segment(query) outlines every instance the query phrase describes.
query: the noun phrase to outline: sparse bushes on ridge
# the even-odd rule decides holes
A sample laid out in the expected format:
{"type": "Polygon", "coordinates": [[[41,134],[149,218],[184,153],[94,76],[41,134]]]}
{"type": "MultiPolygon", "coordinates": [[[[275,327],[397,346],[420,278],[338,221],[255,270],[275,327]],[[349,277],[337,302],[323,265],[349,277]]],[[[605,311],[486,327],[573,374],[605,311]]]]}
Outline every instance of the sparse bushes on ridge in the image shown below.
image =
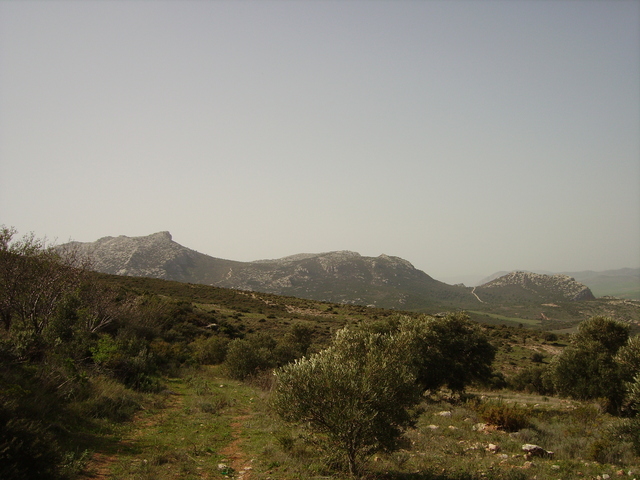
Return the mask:
{"type": "MultiPolygon", "coordinates": [[[[633,444],[640,455],[640,340],[605,318],[587,322],[557,361],[534,363],[509,380],[511,387],[549,395],[557,384],[583,389],[591,396],[618,392],[607,400],[611,411],[629,416],[624,419],[613,418],[594,406],[581,413],[581,408],[528,409],[508,403],[482,402],[473,413],[467,404],[456,403],[453,418],[436,420],[439,430],[427,430],[420,454],[403,441],[418,433],[410,427],[422,409],[434,409],[437,395],[421,396],[425,389],[448,388],[458,393],[469,385],[505,385],[501,372],[491,372],[494,350],[478,326],[460,312],[441,318],[374,313],[363,307],[318,307],[317,312],[333,311],[334,315],[293,314],[288,304],[314,306],[292,298],[279,305],[242,292],[214,290],[204,286],[177,286],[150,279],[125,279],[69,270],[62,256],[38,256],[44,244],[29,236],[11,251],[11,230],[3,229],[0,236],[0,294],[0,414],[0,478],[9,480],[27,478],[73,479],[88,456],[87,434],[108,431],[112,422],[128,421],[149,399],[170,398],[143,393],[161,389],[166,376],[179,374],[186,365],[193,370],[189,392],[197,391],[197,400],[184,403],[184,410],[214,420],[213,415],[227,415],[226,406],[238,406],[233,389],[215,390],[203,380],[205,373],[213,380],[223,369],[197,369],[198,364],[224,364],[233,378],[252,379],[252,384],[240,386],[248,392],[258,385],[264,390],[254,397],[258,405],[271,387],[275,388],[274,407],[287,420],[301,422],[295,429],[313,426],[311,438],[332,452],[330,463],[320,462],[323,475],[337,465],[358,473],[365,457],[374,451],[389,452],[402,445],[393,455],[379,454],[376,472],[388,472],[385,462],[398,461],[384,478],[414,477],[403,465],[425,469],[415,478],[515,478],[524,475],[515,459],[520,438],[553,443],[564,461],[569,458],[625,463],[633,444]],[[521,430],[504,444],[511,470],[503,469],[497,461],[480,473],[470,458],[481,459],[487,466],[493,462],[482,446],[475,458],[466,435],[478,437],[499,434],[472,430],[472,423],[481,418],[505,430],[521,430]],[[55,278],[56,273],[74,275],[47,308],[27,308],[40,278],[55,278]],[[351,324],[328,350],[310,356],[312,334],[327,336],[341,322],[351,324]],[[439,455],[460,454],[448,467],[464,458],[467,466],[441,473],[439,459],[424,452],[432,445],[439,455]],[[319,427],[320,410],[338,433],[319,427]],[[199,292],[197,302],[189,297],[191,290],[199,292]],[[16,277],[24,280],[20,285],[10,283],[16,277]],[[386,322],[370,323],[385,316],[386,322]],[[568,431],[572,440],[562,440],[568,431]],[[558,418],[548,419],[550,410],[558,418]]],[[[514,342],[533,344],[542,338],[552,341],[554,336],[489,327],[496,344],[514,342]]],[[[290,433],[276,438],[287,452],[302,459],[313,448],[290,433]]],[[[531,358],[528,350],[512,349],[525,361],[531,358]]],[[[537,470],[538,479],[554,470],[537,470]]],[[[563,390],[565,396],[579,395],[571,390],[563,390]]],[[[558,478],[569,468],[563,463],[558,478]]]]}

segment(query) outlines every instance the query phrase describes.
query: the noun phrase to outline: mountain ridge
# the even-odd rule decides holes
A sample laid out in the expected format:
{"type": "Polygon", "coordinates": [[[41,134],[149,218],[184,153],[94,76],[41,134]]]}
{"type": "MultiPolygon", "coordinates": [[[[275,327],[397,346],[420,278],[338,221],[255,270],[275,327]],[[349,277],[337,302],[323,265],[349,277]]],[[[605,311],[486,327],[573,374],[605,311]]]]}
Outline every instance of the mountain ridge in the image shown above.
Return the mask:
{"type": "Polygon", "coordinates": [[[411,262],[400,257],[383,254],[376,257],[366,257],[349,250],[318,253],[300,253],[276,259],[267,259],[245,262],[216,258],[185,247],[175,242],[168,230],[141,237],[103,237],[94,242],[73,242],[69,243],[93,258],[95,271],[120,275],[150,277],[183,282],[300,297],[337,303],[348,303],[409,310],[447,308],[472,308],[489,301],[498,303],[518,296],[532,302],[584,300],[594,298],[587,286],[570,285],[573,279],[547,276],[526,279],[524,273],[510,279],[503,279],[501,284],[483,285],[473,290],[463,285],[450,285],[435,279],[413,266],[411,262]],[[530,285],[537,285],[533,295],[530,285]]]}

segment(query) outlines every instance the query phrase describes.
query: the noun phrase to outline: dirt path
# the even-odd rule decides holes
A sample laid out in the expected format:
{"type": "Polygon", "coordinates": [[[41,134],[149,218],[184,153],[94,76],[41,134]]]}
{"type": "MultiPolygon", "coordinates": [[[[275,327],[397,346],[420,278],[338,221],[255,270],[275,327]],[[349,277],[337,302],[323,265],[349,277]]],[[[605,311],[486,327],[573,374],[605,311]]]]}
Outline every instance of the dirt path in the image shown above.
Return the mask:
{"type": "Polygon", "coordinates": [[[476,298],[480,303],[485,303],[485,302],[481,300],[477,294],[475,293],[476,287],[474,286],[471,292],[476,298]]]}
{"type": "Polygon", "coordinates": [[[251,465],[251,460],[248,460],[246,455],[241,447],[242,441],[242,435],[244,423],[252,416],[248,414],[244,413],[235,418],[234,422],[231,423],[233,441],[229,445],[223,449],[220,453],[226,459],[227,465],[231,467],[236,474],[233,476],[239,480],[249,480],[251,475],[252,466],[251,465]]]}
{"type": "MultiPolygon", "coordinates": [[[[138,438],[143,434],[145,430],[163,422],[168,415],[170,411],[179,409],[184,401],[181,394],[171,393],[167,400],[165,405],[156,415],[150,416],[143,411],[137,413],[132,420],[133,428],[127,437],[120,440],[115,447],[115,450],[120,451],[132,448],[138,438]]],[[[83,478],[97,480],[107,479],[111,478],[111,472],[112,468],[118,459],[118,453],[112,453],[106,454],[99,452],[95,452],[87,464],[83,478]]]]}
{"type": "Polygon", "coordinates": [[[123,479],[140,478],[179,478],[188,474],[192,478],[208,479],[219,478],[221,474],[233,480],[248,480],[252,477],[253,459],[245,450],[249,443],[247,430],[254,415],[251,403],[253,393],[247,386],[220,377],[210,369],[202,369],[195,375],[180,379],[171,380],[173,391],[160,401],[157,408],[142,410],[136,414],[130,424],[125,424],[118,427],[121,437],[117,437],[118,433],[112,433],[111,441],[106,443],[94,454],[87,464],[83,478],[89,480],[123,479]],[[223,406],[214,410],[220,401],[223,406]],[[238,401],[229,402],[231,398],[238,401]]]}

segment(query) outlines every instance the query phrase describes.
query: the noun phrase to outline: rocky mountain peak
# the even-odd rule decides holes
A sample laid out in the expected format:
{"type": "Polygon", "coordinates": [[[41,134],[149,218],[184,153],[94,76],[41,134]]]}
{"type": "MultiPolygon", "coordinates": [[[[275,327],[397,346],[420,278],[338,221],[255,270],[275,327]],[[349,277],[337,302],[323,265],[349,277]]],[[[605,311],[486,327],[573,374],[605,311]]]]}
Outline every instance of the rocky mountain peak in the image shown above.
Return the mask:
{"type": "Polygon", "coordinates": [[[148,238],[152,240],[168,241],[172,241],[172,236],[170,232],[168,231],[162,231],[151,235],[150,234],[148,238]]]}
{"type": "Polygon", "coordinates": [[[93,260],[95,269],[102,272],[123,275],[146,276],[160,278],[170,278],[171,274],[167,270],[170,264],[190,250],[186,249],[173,241],[170,232],[164,231],[145,236],[131,237],[123,235],[116,237],[104,237],[94,242],[85,243],[73,242],[82,252],[90,256],[93,260]]]}
{"type": "Polygon", "coordinates": [[[377,257],[378,259],[389,263],[390,266],[397,267],[402,267],[410,269],[415,269],[412,263],[400,257],[395,256],[391,256],[384,254],[382,254],[377,257]]]}

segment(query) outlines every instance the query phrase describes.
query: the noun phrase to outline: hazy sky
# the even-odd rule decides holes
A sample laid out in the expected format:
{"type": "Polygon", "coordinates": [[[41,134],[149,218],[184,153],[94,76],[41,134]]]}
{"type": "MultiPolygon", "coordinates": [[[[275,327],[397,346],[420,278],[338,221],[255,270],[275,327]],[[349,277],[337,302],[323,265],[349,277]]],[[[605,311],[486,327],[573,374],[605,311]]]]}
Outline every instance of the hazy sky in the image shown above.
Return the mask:
{"type": "Polygon", "coordinates": [[[367,256],[399,255],[437,279],[515,269],[559,271],[640,267],[640,2],[635,0],[371,1],[27,1],[0,1],[0,223],[63,243],[69,240],[94,241],[103,236],[141,236],[168,229],[178,243],[216,257],[247,261],[301,253],[351,249],[367,256]]]}

